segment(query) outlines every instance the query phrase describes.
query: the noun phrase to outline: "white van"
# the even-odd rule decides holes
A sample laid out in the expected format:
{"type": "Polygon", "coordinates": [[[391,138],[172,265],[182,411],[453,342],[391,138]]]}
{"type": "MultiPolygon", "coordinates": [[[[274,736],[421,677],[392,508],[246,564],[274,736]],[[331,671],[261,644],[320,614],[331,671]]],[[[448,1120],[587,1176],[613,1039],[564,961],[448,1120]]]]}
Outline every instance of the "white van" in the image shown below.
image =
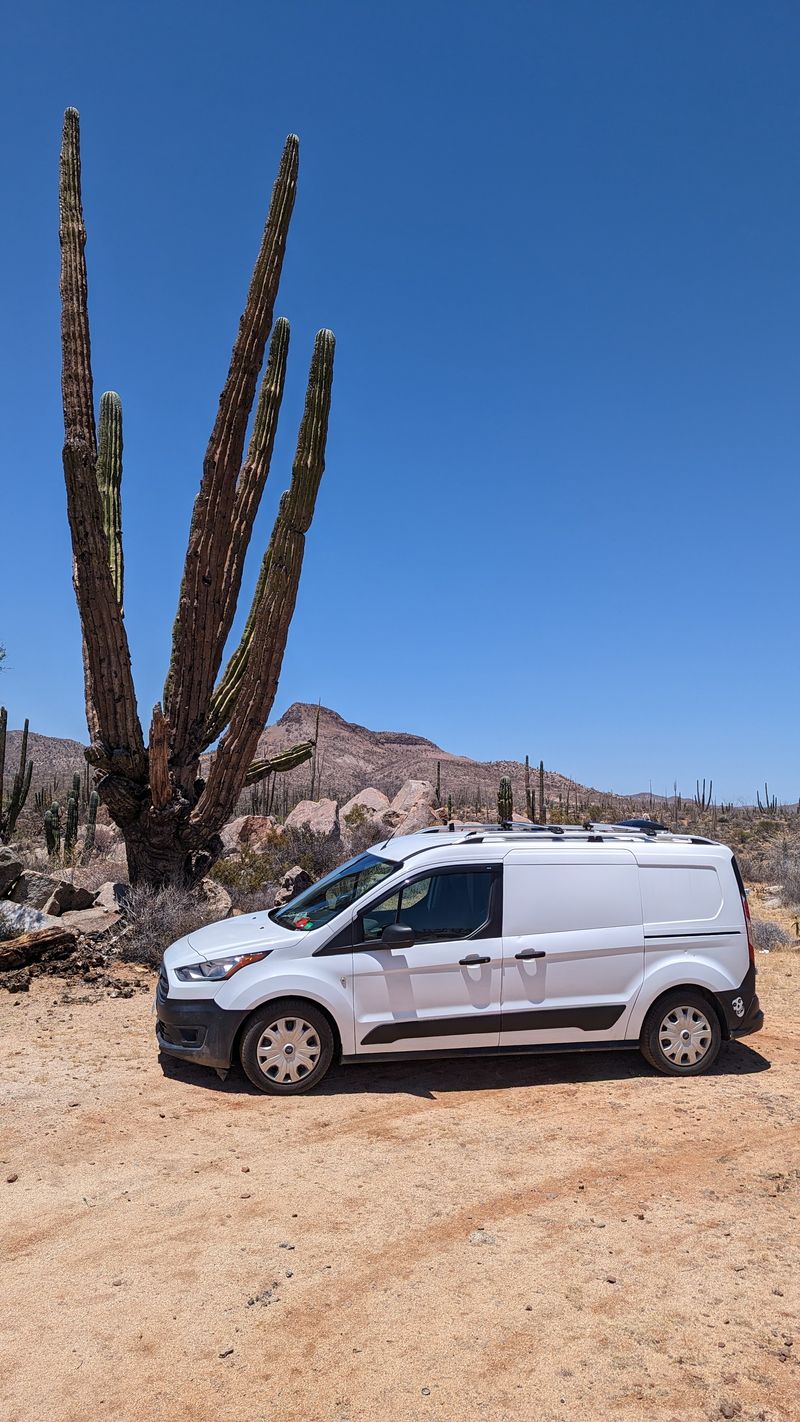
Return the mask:
{"type": "Polygon", "coordinates": [[[280,909],[219,921],[176,942],[164,954],[156,997],[158,1044],[163,1052],[213,1067],[223,1076],[237,1058],[252,1083],[265,1092],[293,1095],[318,1085],[332,1063],[638,1047],[651,1065],[668,1074],[691,1076],[711,1067],[724,1040],[759,1031],[764,1020],[755,991],[755,962],[745,890],[731,850],[721,844],[687,836],[594,825],[582,829],[525,826],[426,831],[382,843],[346,863],[280,909]]]}

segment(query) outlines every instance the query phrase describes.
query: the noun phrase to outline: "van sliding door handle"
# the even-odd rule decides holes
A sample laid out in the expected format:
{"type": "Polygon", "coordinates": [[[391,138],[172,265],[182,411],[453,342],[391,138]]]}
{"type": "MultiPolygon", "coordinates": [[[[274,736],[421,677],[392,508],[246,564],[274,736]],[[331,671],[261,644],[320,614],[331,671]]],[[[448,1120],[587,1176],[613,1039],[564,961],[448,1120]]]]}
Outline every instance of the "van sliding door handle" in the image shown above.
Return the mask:
{"type": "Polygon", "coordinates": [[[543,958],[547,955],[544,950],[528,949],[524,949],[515,955],[516,960],[526,960],[543,958]]]}
{"type": "Polygon", "coordinates": [[[460,966],[472,966],[490,963],[492,959],[488,956],[480,956],[476,954],[472,954],[458,961],[460,966]]]}

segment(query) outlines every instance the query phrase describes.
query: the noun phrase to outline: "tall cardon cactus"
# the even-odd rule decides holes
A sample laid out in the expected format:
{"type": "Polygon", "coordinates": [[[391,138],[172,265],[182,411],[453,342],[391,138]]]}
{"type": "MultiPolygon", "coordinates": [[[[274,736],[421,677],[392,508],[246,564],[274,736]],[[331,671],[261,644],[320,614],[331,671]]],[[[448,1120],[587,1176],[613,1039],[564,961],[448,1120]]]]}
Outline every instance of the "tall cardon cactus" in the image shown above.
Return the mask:
{"type": "Polygon", "coordinates": [[[29,721],[25,719],[21,742],[19,766],[14,776],[10,795],[6,803],[4,793],[4,785],[7,731],[7,711],[5,707],[0,707],[0,843],[7,842],[12,836],[19,816],[26,802],[30,788],[33,768],[33,761],[27,758],[29,729],[29,721]]]}
{"type": "Polygon", "coordinates": [[[500,779],[498,794],[498,823],[503,824],[511,824],[513,817],[513,797],[512,784],[510,778],[505,776],[500,779]]]}
{"type": "Polygon", "coordinates": [[[289,325],[273,316],[297,182],[299,142],[292,134],[285,143],[262,239],[205,458],[191,523],[164,696],[153,709],[147,744],[138,715],[123,608],[123,558],[121,513],[122,425],[120,398],[111,391],[102,396],[96,427],[90,346],[78,113],[69,108],[64,119],[60,174],[62,386],[65,432],[63,458],[73,553],[74,584],[83,632],[86,709],[91,743],[86,755],[95,772],[98,795],[124,835],[131,881],[190,883],[200,877],[221,853],[220,829],[231,816],[242,787],[311,757],[312,745],[296,747],[273,760],[255,760],[259,737],[272,707],[297,594],[305,546],[324,466],[334,360],[334,335],[323,329],[316,336],[290,486],[283,496],[241,637],[222,670],[257,512],[270,468],[288,357],[289,325]],[[217,743],[207,770],[201,757],[217,743]],[[255,416],[247,443],[248,420],[255,403],[255,416]]]}

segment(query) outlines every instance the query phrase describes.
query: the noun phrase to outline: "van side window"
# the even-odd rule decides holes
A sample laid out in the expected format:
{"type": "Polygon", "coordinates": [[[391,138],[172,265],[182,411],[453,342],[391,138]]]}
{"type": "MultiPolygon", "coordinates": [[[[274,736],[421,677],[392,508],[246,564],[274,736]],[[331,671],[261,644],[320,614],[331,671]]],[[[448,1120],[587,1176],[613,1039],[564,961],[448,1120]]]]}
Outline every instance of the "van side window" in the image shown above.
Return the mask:
{"type": "Polygon", "coordinates": [[[491,894],[493,875],[490,870],[464,870],[455,872],[434,873],[405,886],[367,909],[362,918],[364,941],[378,940],[387,924],[396,923],[411,927],[418,943],[467,939],[487,924],[490,916],[491,894]]]}

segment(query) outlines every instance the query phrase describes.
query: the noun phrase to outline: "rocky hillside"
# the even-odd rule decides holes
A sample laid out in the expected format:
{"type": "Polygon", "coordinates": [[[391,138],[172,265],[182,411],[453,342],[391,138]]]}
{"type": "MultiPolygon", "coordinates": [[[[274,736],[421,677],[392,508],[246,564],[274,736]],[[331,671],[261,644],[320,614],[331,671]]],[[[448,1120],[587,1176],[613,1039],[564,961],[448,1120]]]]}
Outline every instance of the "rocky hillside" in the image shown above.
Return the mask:
{"type": "MultiPolygon", "coordinates": [[[[321,759],[320,793],[342,801],[365,786],[375,786],[392,798],[405,781],[415,779],[436,783],[438,761],[441,765],[441,790],[443,801],[451,794],[455,803],[476,804],[476,795],[484,805],[495,805],[499,779],[505,775],[512,779],[515,806],[524,810],[524,766],[520,761],[504,760],[481,762],[443,750],[430,740],[401,731],[375,731],[345,720],[335,712],[323,707],[320,713],[319,752],[321,759]]],[[[274,725],[268,727],[261,738],[259,754],[266,756],[282,748],[314,737],[317,707],[295,702],[274,725]]],[[[554,770],[546,769],[545,782],[547,800],[577,793],[582,802],[591,802],[609,798],[599,791],[576,784],[554,770]]],[[[294,773],[298,785],[309,781],[309,767],[304,767],[294,773]]]]}

